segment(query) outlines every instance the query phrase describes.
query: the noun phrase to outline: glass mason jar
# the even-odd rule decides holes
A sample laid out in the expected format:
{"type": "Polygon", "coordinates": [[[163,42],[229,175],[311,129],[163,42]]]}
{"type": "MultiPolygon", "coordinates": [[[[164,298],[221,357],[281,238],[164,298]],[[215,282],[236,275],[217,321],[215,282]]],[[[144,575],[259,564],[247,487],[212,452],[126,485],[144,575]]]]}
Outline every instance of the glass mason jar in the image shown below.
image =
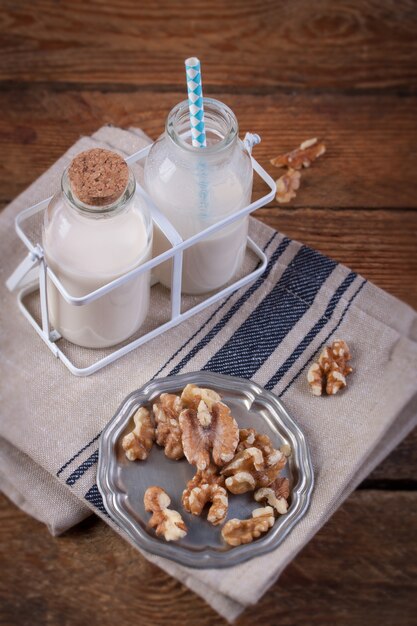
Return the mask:
{"type": "MultiPolygon", "coordinates": [[[[175,106],[168,115],[165,133],[161,135],[151,148],[145,164],[145,186],[153,201],[171,222],[184,240],[239,210],[251,202],[253,172],[250,156],[245,146],[238,136],[238,122],[232,110],[220,101],[204,97],[205,121],[207,148],[192,147],[188,103],[184,101],[175,106]]],[[[191,294],[205,293],[219,288],[231,280],[239,270],[245,254],[248,225],[248,216],[241,219],[184,251],[183,260],[182,291],[191,294]]],[[[171,286],[172,260],[155,268],[156,277],[166,288],[171,286]]],[[[154,240],[154,256],[168,249],[169,244],[163,234],[155,227],[154,240]]]]}
{"type": "MultiPolygon", "coordinates": [[[[142,198],[136,192],[136,182],[133,173],[129,170],[128,182],[124,191],[116,201],[103,206],[86,205],[78,199],[72,190],[67,167],[62,176],[61,189],[53,198],[44,213],[43,244],[47,264],[54,272],[71,296],[84,296],[135,268],[152,257],[152,222],[149,210],[142,198]]],[[[75,344],[90,348],[100,348],[112,346],[127,339],[138,330],[148,313],[150,293],[150,272],[145,272],[88,304],[77,306],[67,303],[49,278],[47,284],[48,309],[52,326],[65,338],[75,344]]]]}

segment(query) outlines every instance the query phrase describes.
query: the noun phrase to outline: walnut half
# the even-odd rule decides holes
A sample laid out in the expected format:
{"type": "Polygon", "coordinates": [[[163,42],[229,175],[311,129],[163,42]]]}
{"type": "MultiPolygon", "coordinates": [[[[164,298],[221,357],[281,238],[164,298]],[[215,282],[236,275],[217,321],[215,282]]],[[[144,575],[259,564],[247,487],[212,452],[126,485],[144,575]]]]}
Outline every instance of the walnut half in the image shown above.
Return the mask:
{"type": "Polygon", "coordinates": [[[276,200],[280,203],[289,203],[296,195],[296,191],[300,188],[301,173],[295,169],[289,168],[285,174],[284,174],[276,180],[276,200]]]}
{"type": "Polygon", "coordinates": [[[267,505],[267,507],[255,509],[252,513],[252,518],[244,520],[234,519],[229,520],[224,526],[222,530],[222,537],[230,546],[238,546],[242,544],[246,544],[251,542],[262,534],[266,532],[274,525],[275,520],[273,508],[267,505]]]}
{"type": "Polygon", "coordinates": [[[319,142],[317,138],[313,138],[305,141],[297,148],[287,153],[278,156],[271,160],[271,164],[277,167],[288,167],[297,170],[301,169],[302,167],[307,168],[311,165],[311,163],[321,156],[326,152],[326,147],[323,142],[319,142]]]}
{"type": "Polygon", "coordinates": [[[179,421],[182,432],[182,442],[184,453],[189,463],[196,466],[200,471],[208,468],[212,461],[218,466],[223,466],[233,458],[239,438],[238,426],[229,409],[225,404],[219,401],[212,401],[208,398],[204,399],[197,395],[193,400],[195,408],[186,408],[180,413],[179,421]]]}
{"type": "Polygon", "coordinates": [[[321,353],[317,363],[313,363],[308,371],[307,378],[312,393],[317,396],[321,396],[324,390],[329,395],[335,395],[338,391],[346,386],[346,376],[350,374],[353,370],[347,363],[351,358],[349,348],[344,340],[335,340],[330,347],[328,345],[321,353]]]}
{"type": "Polygon", "coordinates": [[[151,419],[149,411],[144,407],[140,407],[133,416],[133,419],[135,426],[133,430],[122,439],[122,446],[128,459],[132,461],[137,460],[145,460],[147,457],[152,447],[155,436],[155,431],[151,419]]]}
{"type": "Polygon", "coordinates": [[[305,141],[296,149],[276,157],[270,161],[273,166],[280,168],[287,168],[286,173],[281,176],[276,182],[277,187],[276,200],[280,203],[287,203],[296,196],[296,191],[300,188],[301,169],[310,167],[311,163],[321,156],[326,152],[326,147],[324,143],[317,140],[317,138],[313,138],[305,141]]]}
{"type": "Polygon", "coordinates": [[[289,488],[289,480],[283,477],[279,477],[268,487],[261,488],[255,492],[254,497],[256,501],[265,504],[267,504],[275,509],[278,514],[282,515],[288,512],[288,500],[290,491],[289,488]]]}
{"type": "Polygon", "coordinates": [[[254,429],[241,429],[239,432],[240,439],[235,457],[220,471],[226,478],[225,485],[230,492],[236,494],[240,494],[263,487],[269,486],[277,477],[280,471],[286,464],[286,457],[281,451],[274,448],[270,439],[267,435],[258,434],[254,429]]]}
{"type": "Polygon", "coordinates": [[[186,488],[183,493],[182,499],[183,505],[186,510],[194,515],[201,515],[205,505],[210,502],[211,504],[207,517],[208,521],[214,525],[221,523],[226,517],[228,509],[228,498],[227,493],[224,487],[224,478],[216,473],[216,468],[211,466],[206,470],[198,470],[195,476],[187,484],[186,488]]]}
{"type": "Polygon", "coordinates": [[[183,538],[187,533],[187,528],[180,515],[177,511],[168,508],[171,502],[169,495],[160,487],[156,486],[151,486],[145,491],[144,498],[144,502],[145,510],[153,513],[148,525],[154,528],[157,536],[163,536],[166,541],[174,541],[183,538]]]}
{"type": "Polygon", "coordinates": [[[181,429],[179,423],[179,415],[182,409],[182,405],[181,398],[174,394],[162,393],[157,401],[153,405],[153,409],[156,425],[156,440],[157,444],[163,447],[165,454],[169,459],[178,460],[184,456],[181,438],[181,429]]]}

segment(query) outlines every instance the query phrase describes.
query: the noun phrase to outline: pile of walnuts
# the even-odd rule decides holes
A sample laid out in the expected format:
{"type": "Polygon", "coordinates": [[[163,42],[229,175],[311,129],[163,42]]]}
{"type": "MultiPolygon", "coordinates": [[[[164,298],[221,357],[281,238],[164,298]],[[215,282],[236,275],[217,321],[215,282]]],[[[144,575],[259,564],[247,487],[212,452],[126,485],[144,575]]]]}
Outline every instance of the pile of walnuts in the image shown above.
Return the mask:
{"type": "MultiPolygon", "coordinates": [[[[232,519],[224,524],[221,533],[225,542],[232,546],[251,542],[274,525],[276,516],[287,513],[290,488],[288,479],[279,475],[292,451],[287,444],[276,450],[267,435],[259,434],[252,428],[240,430],[228,406],[221,401],[221,397],[217,392],[190,384],[186,386],[180,395],[164,393],[153,403],[152,412],[141,406],[133,417],[135,428],[122,439],[122,446],[129,461],[144,460],[148,457],[154,442],[164,448],[165,455],[174,461],[185,457],[190,464],[196,467],[196,474],[187,484],[182,495],[182,503],[185,510],[194,515],[200,516],[208,504],[207,520],[214,525],[222,524],[227,517],[229,494],[242,494],[250,491],[254,493],[254,500],[264,505],[252,511],[252,517],[244,520],[232,519]]],[[[156,534],[168,541],[181,539],[187,534],[187,528],[179,513],[169,508],[171,500],[168,494],[159,486],[151,486],[145,491],[144,500],[145,510],[152,513],[149,525],[155,529],[156,534]]]]}

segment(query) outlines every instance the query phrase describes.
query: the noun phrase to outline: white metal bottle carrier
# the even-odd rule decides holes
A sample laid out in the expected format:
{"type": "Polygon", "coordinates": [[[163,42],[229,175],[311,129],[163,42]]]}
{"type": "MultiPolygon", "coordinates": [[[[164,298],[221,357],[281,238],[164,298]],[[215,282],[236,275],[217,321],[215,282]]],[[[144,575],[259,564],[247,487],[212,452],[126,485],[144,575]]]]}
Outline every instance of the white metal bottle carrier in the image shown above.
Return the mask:
{"type": "MultiPolygon", "coordinates": [[[[29,250],[27,257],[22,261],[10,277],[6,284],[11,292],[20,287],[17,298],[20,310],[56,357],[64,363],[71,373],[77,376],[87,376],[97,371],[197,313],[260,276],[266,268],[267,257],[249,236],[247,240],[248,247],[258,258],[260,262],[256,269],[185,311],[181,312],[182,259],[184,250],[213,234],[268,203],[274,198],[276,191],[275,182],[253,157],[251,157],[253,169],[271,190],[267,194],[238,211],[190,238],[183,240],[171,223],[158,209],[143,187],[137,182],[136,192],[146,199],[151,212],[152,219],[168,239],[172,248],[116,279],[82,297],[72,297],[46,262],[43,249],[39,242],[31,242],[29,233],[24,231],[24,223],[38,213],[44,211],[51,199],[50,197],[20,212],[15,219],[15,226],[17,234],[29,250]],[[147,333],[114,350],[105,356],[86,367],[77,367],[56,343],[62,336],[50,326],[47,302],[47,275],[54,284],[66,302],[79,307],[90,303],[144,272],[148,271],[172,257],[173,263],[170,297],[171,307],[170,319],[147,333]],[[40,295],[41,326],[23,302],[25,297],[38,290],[40,295]]],[[[125,160],[130,165],[145,159],[149,152],[151,145],[133,154],[125,160]]],[[[247,133],[244,142],[249,152],[260,140],[258,135],[247,133]]],[[[93,354],[97,350],[82,348],[93,354]]]]}

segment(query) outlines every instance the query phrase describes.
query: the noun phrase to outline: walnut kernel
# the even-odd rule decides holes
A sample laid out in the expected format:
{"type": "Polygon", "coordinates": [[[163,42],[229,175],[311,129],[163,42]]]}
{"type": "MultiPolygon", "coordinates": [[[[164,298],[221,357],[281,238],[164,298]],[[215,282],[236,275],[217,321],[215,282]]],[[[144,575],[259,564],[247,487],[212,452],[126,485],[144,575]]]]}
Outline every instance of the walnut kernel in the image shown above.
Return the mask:
{"type": "Polygon", "coordinates": [[[280,203],[287,203],[296,196],[296,192],[300,186],[301,173],[299,171],[290,168],[286,173],[276,180],[277,189],[276,192],[276,200],[280,203]]]}
{"type": "Polygon", "coordinates": [[[312,162],[316,160],[326,152],[326,147],[323,142],[319,142],[317,138],[313,138],[305,141],[297,148],[287,153],[278,156],[271,160],[271,164],[278,168],[286,167],[298,170],[303,167],[306,168],[310,166],[312,162]]]}
{"type": "Polygon", "coordinates": [[[187,384],[181,395],[181,398],[184,408],[191,408],[196,410],[202,400],[211,413],[214,404],[221,401],[221,396],[213,390],[199,387],[194,384],[187,384]]]}
{"type": "Polygon", "coordinates": [[[233,458],[239,438],[239,433],[237,423],[230,413],[230,409],[222,402],[213,402],[210,410],[206,400],[198,399],[197,409],[191,408],[184,409],[179,416],[179,421],[182,432],[182,442],[184,453],[189,463],[196,466],[200,470],[207,470],[212,460],[216,466],[222,466],[233,458]]]}
{"type": "Polygon", "coordinates": [[[274,508],[278,514],[285,514],[288,509],[289,487],[289,480],[283,477],[279,477],[268,487],[262,488],[256,491],[254,495],[255,501],[267,504],[274,508]]]}
{"type": "Polygon", "coordinates": [[[171,502],[169,495],[160,487],[156,486],[150,486],[146,491],[144,495],[144,502],[145,510],[153,513],[148,525],[154,528],[157,536],[163,536],[166,541],[174,541],[183,538],[187,533],[187,528],[180,515],[177,511],[168,508],[171,502]]]}
{"type": "Polygon", "coordinates": [[[147,457],[152,447],[155,436],[155,431],[151,419],[149,411],[144,407],[140,407],[133,416],[133,419],[135,426],[133,430],[122,439],[122,446],[128,459],[132,461],[135,460],[145,460],[147,457]]]}
{"type": "Polygon", "coordinates": [[[226,518],[228,507],[228,498],[227,493],[224,487],[224,478],[216,473],[216,468],[211,466],[206,470],[198,470],[193,479],[188,482],[186,488],[183,493],[182,499],[183,505],[186,510],[194,515],[201,515],[205,505],[210,502],[211,506],[208,512],[207,518],[214,526],[220,523],[226,518]]]}
{"type": "Polygon", "coordinates": [[[239,432],[239,442],[234,458],[220,471],[226,478],[225,485],[230,492],[236,494],[241,494],[262,487],[267,487],[276,479],[281,469],[285,466],[287,458],[281,451],[274,448],[270,439],[267,435],[258,434],[254,429],[241,429],[239,432]]]}
{"type": "Polygon", "coordinates": [[[330,347],[326,346],[320,355],[317,363],[313,363],[309,369],[307,375],[308,382],[313,395],[321,396],[324,390],[327,395],[333,395],[346,386],[346,376],[350,374],[353,370],[347,363],[351,358],[348,346],[344,340],[335,340],[330,347]]]}
{"type": "Polygon", "coordinates": [[[162,393],[158,400],[153,405],[153,409],[156,425],[156,440],[157,444],[164,448],[165,454],[168,458],[175,460],[181,459],[184,455],[181,438],[181,430],[179,422],[179,415],[182,408],[181,398],[174,394],[162,393]]]}
{"type": "Polygon", "coordinates": [[[274,513],[272,507],[268,506],[267,507],[255,509],[252,513],[252,518],[244,520],[234,519],[229,520],[224,526],[222,530],[222,537],[229,545],[234,546],[249,543],[260,536],[261,534],[266,532],[274,525],[275,519],[274,513]]]}

